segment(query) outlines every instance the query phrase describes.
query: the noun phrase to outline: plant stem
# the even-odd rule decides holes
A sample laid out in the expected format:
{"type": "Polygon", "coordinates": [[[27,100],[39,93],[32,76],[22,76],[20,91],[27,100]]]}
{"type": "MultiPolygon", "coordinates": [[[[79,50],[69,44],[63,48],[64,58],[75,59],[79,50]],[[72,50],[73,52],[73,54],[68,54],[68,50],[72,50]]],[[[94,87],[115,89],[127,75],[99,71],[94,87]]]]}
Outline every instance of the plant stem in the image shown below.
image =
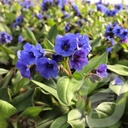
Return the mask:
{"type": "Polygon", "coordinates": [[[72,77],[72,73],[68,62],[68,58],[66,58],[65,61],[66,67],[69,74],[70,79],[72,77]]]}

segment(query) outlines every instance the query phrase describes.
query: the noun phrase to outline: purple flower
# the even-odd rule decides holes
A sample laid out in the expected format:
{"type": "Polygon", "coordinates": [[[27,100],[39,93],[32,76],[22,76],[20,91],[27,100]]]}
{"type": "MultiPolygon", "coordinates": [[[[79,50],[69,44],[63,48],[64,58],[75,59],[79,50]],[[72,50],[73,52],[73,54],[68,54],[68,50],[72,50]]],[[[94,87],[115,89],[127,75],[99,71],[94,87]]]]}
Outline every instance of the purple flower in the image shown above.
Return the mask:
{"type": "Polygon", "coordinates": [[[65,26],[65,29],[66,33],[70,31],[71,27],[71,25],[69,21],[65,26]]]}
{"type": "Polygon", "coordinates": [[[114,38],[113,27],[112,25],[108,24],[106,28],[104,36],[108,39],[110,40],[110,39],[114,38]]]}
{"type": "Polygon", "coordinates": [[[121,31],[120,38],[123,39],[124,39],[128,38],[128,29],[122,29],[121,31]]]}
{"type": "Polygon", "coordinates": [[[96,73],[99,77],[104,78],[108,76],[107,70],[107,66],[105,64],[101,64],[96,70],[96,73]]]}
{"type": "Polygon", "coordinates": [[[20,71],[20,72],[23,77],[31,79],[31,76],[29,66],[24,63],[23,62],[23,61],[19,59],[17,63],[16,62],[16,66],[20,71]]]}
{"type": "Polygon", "coordinates": [[[124,83],[120,78],[116,77],[114,80],[115,85],[122,85],[124,83]]]}
{"type": "Polygon", "coordinates": [[[71,58],[70,57],[70,62],[69,62],[71,69],[80,70],[88,63],[88,58],[85,56],[87,56],[87,52],[83,49],[75,51],[71,58]]]}
{"type": "Polygon", "coordinates": [[[76,38],[74,37],[77,37],[73,34],[70,33],[66,34],[65,35],[65,36],[58,35],[56,38],[55,43],[54,49],[58,55],[60,55],[65,56],[63,57],[69,56],[73,53],[76,48],[77,44],[76,43],[76,38]]]}
{"type": "Polygon", "coordinates": [[[43,18],[42,14],[40,13],[38,13],[37,16],[39,20],[42,20],[43,18]]]}
{"type": "Polygon", "coordinates": [[[106,47],[106,52],[108,52],[108,53],[112,51],[112,47],[108,47],[107,49],[106,47]]]}
{"type": "Polygon", "coordinates": [[[51,77],[55,78],[58,74],[58,66],[56,62],[57,61],[46,59],[48,58],[41,58],[37,60],[36,63],[36,67],[37,71],[39,71],[41,75],[42,76],[46,78],[47,79],[49,79],[51,77]]]}
{"type": "Polygon", "coordinates": [[[22,23],[23,19],[23,16],[21,15],[19,16],[15,19],[15,23],[18,25],[22,23]]]}
{"type": "Polygon", "coordinates": [[[85,49],[85,50],[88,54],[90,52],[92,48],[91,48],[88,36],[86,34],[82,35],[79,33],[76,34],[77,50],[78,49],[82,49],[80,48],[85,49]]]}

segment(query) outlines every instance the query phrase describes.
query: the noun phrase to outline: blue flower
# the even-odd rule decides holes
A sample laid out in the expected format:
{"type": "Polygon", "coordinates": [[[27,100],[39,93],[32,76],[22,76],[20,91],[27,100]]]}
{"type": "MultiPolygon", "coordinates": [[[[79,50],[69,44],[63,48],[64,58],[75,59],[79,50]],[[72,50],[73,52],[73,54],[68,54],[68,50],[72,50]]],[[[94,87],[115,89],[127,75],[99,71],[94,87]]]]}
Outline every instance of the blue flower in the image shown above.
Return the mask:
{"type": "Polygon", "coordinates": [[[80,16],[81,15],[78,7],[76,4],[72,4],[72,7],[74,11],[76,16],[80,16]]]}
{"type": "Polygon", "coordinates": [[[99,77],[104,78],[108,76],[107,70],[107,66],[105,64],[101,64],[96,70],[96,73],[99,77]]]}
{"type": "Polygon", "coordinates": [[[23,8],[24,7],[28,9],[33,6],[35,5],[29,0],[24,0],[25,1],[20,3],[20,4],[23,8]]]}
{"type": "Polygon", "coordinates": [[[33,49],[33,53],[35,57],[36,59],[37,57],[37,59],[45,56],[44,53],[44,49],[43,51],[42,47],[39,43],[37,44],[36,45],[36,46],[34,50],[33,49]]]}
{"type": "Polygon", "coordinates": [[[5,32],[1,32],[0,35],[0,41],[2,44],[9,43],[12,41],[13,37],[9,34],[8,34],[5,32]]]}
{"type": "Polygon", "coordinates": [[[115,9],[118,9],[116,10],[121,11],[123,9],[123,5],[121,4],[115,4],[115,9]]]}
{"type": "Polygon", "coordinates": [[[105,12],[106,16],[110,17],[108,16],[112,17],[115,16],[118,12],[118,10],[108,10],[105,12]]]}
{"type": "Polygon", "coordinates": [[[42,20],[43,18],[42,14],[40,13],[38,13],[37,16],[39,20],[42,20]]]}
{"type": "Polygon", "coordinates": [[[26,78],[31,79],[31,76],[29,66],[24,63],[23,61],[19,59],[17,63],[16,62],[16,66],[20,71],[21,75],[26,78]]]}
{"type": "Polygon", "coordinates": [[[51,77],[55,78],[58,74],[58,66],[56,61],[47,59],[48,58],[41,58],[37,60],[36,63],[36,67],[37,71],[39,71],[41,75],[42,76],[46,78],[47,79],[49,79],[51,77]]]}
{"type": "Polygon", "coordinates": [[[91,48],[88,36],[86,34],[82,35],[79,33],[76,34],[76,35],[77,49],[81,49],[82,48],[86,50],[88,54],[92,49],[93,48],[91,48]]]}
{"type": "Polygon", "coordinates": [[[26,43],[23,48],[25,49],[23,51],[19,51],[18,54],[18,58],[19,58],[23,61],[24,61],[25,64],[29,65],[35,63],[35,58],[34,51],[36,50],[34,45],[32,45],[28,43],[26,43]]]}
{"type": "Polygon", "coordinates": [[[120,38],[124,39],[128,38],[128,29],[122,29],[121,31],[120,38]]]}
{"type": "Polygon", "coordinates": [[[117,85],[123,85],[124,82],[119,78],[117,76],[114,80],[114,84],[117,85]]]}
{"type": "Polygon", "coordinates": [[[49,7],[53,5],[53,0],[43,0],[41,5],[42,11],[46,11],[50,8],[49,7]]]}
{"type": "Polygon", "coordinates": [[[106,52],[108,52],[108,53],[112,51],[112,47],[108,47],[107,49],[106,47],[106,52]]]}
{"type": "Polygon", "coordinates": [[[83,70],[82,69],[88,62],[88,58],[85,56],[87,56],[87,52],[83,49],[82,49],[75,51],[71,58],[70,57],[70,62],[69,62],[71,69],[79,70],[83,70]]]}
{"type": "Polygon", "coordinates": [[[56,61],[57,62],[61,62],[63,58],[61,55],[53,54],[52,55],[52,60],[56,61]]]}
{"type": "Polygon", "coordinates": [[[119,37],[121,33],[122,27],[118,25],[117,25],[113,28],[112,33],[113,31],[114,35],[119,37]]]}
{"type": "Polygon", "coordinates": [[[22,23],[23,19],[23,16],[21,15],[19,16],[15,19],[15,23],[18,25],[22,23]]]}
{"type": "Polygon", "coordinates": [[[76,48],[77,44],[76,45],[76,40],[75,36],[76,38],[75,34],[67,33],[69,34],[65,34],[65,36],[58,35],[56,38],[55,43],[55,44],[54,48],[57,54],[60,55],[65,56],[63,57],[69,56],[73,53],[76,48]]]}
{"type": "Polygon", "coordinates": [[[22,36],[19,36],[18,38],[18,42],[22,43],[24,40],[22,36]]]}
{"type": "Polygon", "coordinates": [[[96,7],[97,5],[97,10],[103,13],[106,13],[107,9],[108,10],[105,6],[101,4],[97,4],[96,7]]]}
{"type": "Polygon", "coordinates": [[[69,21],[65,26],[65,29],[66,33],[70,31],[71,27],[71,25],[69,21]]]}

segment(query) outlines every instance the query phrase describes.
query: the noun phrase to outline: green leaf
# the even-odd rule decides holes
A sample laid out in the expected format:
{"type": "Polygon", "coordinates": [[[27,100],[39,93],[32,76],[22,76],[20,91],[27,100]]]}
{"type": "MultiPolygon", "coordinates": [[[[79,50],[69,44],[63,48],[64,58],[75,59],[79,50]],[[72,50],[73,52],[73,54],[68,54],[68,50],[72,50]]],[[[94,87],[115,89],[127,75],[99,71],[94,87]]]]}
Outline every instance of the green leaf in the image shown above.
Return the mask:
{"type": "Polygon", "coordinates": [[[108,53],[105,52],[105,53],[100,56],[92,58],[89,62],[84,68],[82,71],[79,72],[83,73],[88,73],[92,71],[92,70],[96,68],[101,64],[107,64],[108,58],[108,53]]]}
{"type": "Polygon", "coordinates": [[[0,69],[0,75],[6,74],[8,71],[8,70],[1,68],[0,69]]]}
{"type": "Polygon", "coordinates": [[[43,42],[43,45],[45,49],[49,49],[53,50],[54,45],[46,38],[45,38],[43,42]]]}
{"type": "Polygon", "coordinates": [[[22,31],[21,36],[22,34],[23,38],[29,41],[35,45],[38,43],[33,32],[30,30],[28,29],[30,28],[25,27],[27,28],[23,28],[22,31]]]}
{"type": "Polygon", "coordinates": [[[0,118],[6,119],[10,117],[12,115],[17,111],[16,108],[7,102],[6,101],[0,100],[0,118]]]}
{"type": "Polygon", "coordinates": [[[34,89],[29,89],[29,90],[17,96],[13,99],[13,104],[16,108],[18,112],[25,110],[26,108],[31,106],[32,104],[32,100],[31,102],[32,98],[32,95],[34,91],[34,89]]]}
{"type": "Polygon", "coordinates": [[[17,112],[16,108],[12,106],[12,105],[7,102],[3,100],[0,100],[0,128],[7,128],[8,124],[6,120],[11,116],[17,112]]]}
{"type": "Polygon", "coordinates": [[[58,117],[51,125],[50,128],[68,128],[69,126],[69,124],[67,122],[67,116],[60,116],[62,117],[58,117]]]}
{"type": "Polygon", "coordinates": [[[122,85],[115,85],[112,81],[109,86],[110,89],[119,96],[120,95],[124,93],[128,92],[128,82],[126,82],[122,85]]]}
{"type": "Polygon", "coordinates": [[[83,76],[79,74],[79,78],[76,74],[77,77],[73,77],[70,79],[69,77],[65,76],[62,77],[58,80],[57,85],[57,92],[60,99],[63,103],[67,105],[71,105],[71,101],[73,98],[75,94],[80,88],[82,86],[83,80],[83,76]]]}
{"type": "Polygon", "coordinates": [[[108,69],[120,75],[124,76],[128,76],[128,66],[120,65],[121,64],[116,64],[114,65],[107,65],[108,69]]]}
{"type": "Polygon", "coordinates": [[[0,32],[3,31],[7,32],[7,33],[11,34],[11,30],[9,29],[10,28],[6,26],[8,25],[1,23],[0,24],[0,32]]]}
{"type": "Polygon", "coordinates": [[[82,115],[78,109],[75,109],[71,110],[68,114],[68,122],[72,127],[73,128],[85,128],[85,119],[86,118],[82,117],[82,115]]]}
{"type": "Polygon", "coordinates": [[[42,107],[34,106],[33,107],[29,107],[23,111],[20,115],[21,116],[27,116],[33,118],[37,117],[42,110],[42,107]]]}
{"type": "Polygon", "coordinates": [[[64,105],[60,100],[58,96],[57,92],[54,88],[50,87],[49,86],[34,80],[32,80],[32,82],[40,87],[44,90],[52,95],[57,99],[59,99],[57,100],[61,102],[59,103],[62,103],[64,105]]]}
{"type": "Polygon", "coordinates": [[[52,26],[48,33],[48,34],[46,38],[52,42],[54,42],[54,40],[58,33],[57,26],[58,25],[53,25],[55,26],[52,26]]]}

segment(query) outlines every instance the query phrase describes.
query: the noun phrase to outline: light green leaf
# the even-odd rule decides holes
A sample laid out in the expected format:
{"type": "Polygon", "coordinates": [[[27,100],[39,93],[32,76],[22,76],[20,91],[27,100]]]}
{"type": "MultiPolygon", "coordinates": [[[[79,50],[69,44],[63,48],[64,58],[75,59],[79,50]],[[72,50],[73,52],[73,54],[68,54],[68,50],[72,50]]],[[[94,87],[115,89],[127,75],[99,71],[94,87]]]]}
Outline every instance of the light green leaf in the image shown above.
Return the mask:
{"type": "Polygon", "coordinates": [[[105,52],[105,53],[100,56],[92,58],[89,62],[84,68],[82,71],[79,72],[83,73],[88,73],[92,71],[92,70],[96,68],[101,64],[107,64],[108,58],[108,53],[105,52]]]}
{"type": "Polygon", "coordinates": [[[120,65],[121,64],[116,64],[114,65],[107,65],[108,69],[120,75],[124,76],[128,76],[128,66],[120,65]]]}
{"type": "Polygon", "coordinates": [[[23,28],[22,31],[21,35],[22,35],[24,39],[26,39],[35,45],[36,44],[38,43],[33,32],[30,30],[28,29],[30,28],[25,27],[27,28],[23,28]]]}
{"type": "Polygon", "coordinates": [[[8,70],[1,68],[0,69],[0,75],[6,74],[8,71],[8,70]]]}
{"type": "Polygon", "coordinates": [[[37,117],[42,110],[42,107],[34,106],[33,107],[29,107],[23,111],[20,115],[21,116],[26,116],[34,118],[37,117]]]}
{"type": "Polygon", "coordinates": [[[86,118],[82,117],[82,115],[78,109],[75,109],[71,110],[68,114],[68,122],[72,127],[73,128],[85,128],[85,119],[86,118]]]}
{"type": "Polygon", "coordinates": [[[32,82],[40,87],[44,90],[52,95],[57,99],[59,99],[57,100],[61,102],[60,103],[64,105],[60,100],[58,96],[57,92],[54,88],[50,87],[49,86],[34,80],[32,80],[32,82]]]}
{"type": "Polygon", "coordinates": [[[54,45],[46,38],[45,38],[43,42],[43,45],[45,49],[49,49],[53,50],[54,45]]]}
{"type": "Polygon", "coordinates": [[[69,124],[67,122],[67,116],[60,116],[62,117],[58,117],[51,125],[50,128],[68,128],[69,126],[69,124]]]}
{"type": "Polygon", "coordinates": [[[128,92],[128,82],[126,82],[122,85],[114,85],[112,81],[109,86],[110,89],[119,96],[120,95],[124,93],[128,92]]]}
{"type": "Polygon", "coordinates": [[[71,101],[73,98],[75,94],[80,88],[82,86],[83,80],[83,76],[79,74],[79,78],[76,74],[77,77],[73,77],[70,79],[69,77],[65,76],[62,77],[58,80],[57,85],[57,92],[60,99],[63,103],[67,105],[71,105],[71,101]]]}

